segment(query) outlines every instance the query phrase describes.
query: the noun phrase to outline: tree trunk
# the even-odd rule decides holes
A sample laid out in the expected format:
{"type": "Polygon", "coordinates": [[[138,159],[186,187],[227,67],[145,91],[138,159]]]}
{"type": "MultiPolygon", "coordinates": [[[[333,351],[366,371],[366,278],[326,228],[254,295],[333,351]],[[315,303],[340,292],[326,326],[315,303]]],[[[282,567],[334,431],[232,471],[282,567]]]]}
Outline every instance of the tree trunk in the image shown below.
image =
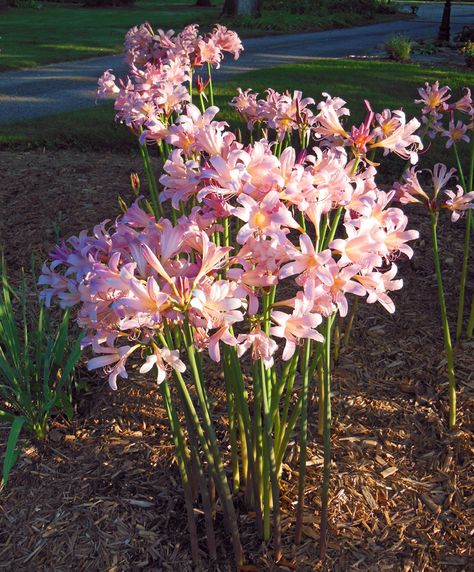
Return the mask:
{"type": "Polygon", "coordinates": [[[197,0],[195,6],[198,7],[212,7],[211,0],[197,0]]]}
{"type": "Polygon", "coordinates": [[[441,24],[439,29],[438,36],[438,42],[450,42],[450,28],[451,6],[451,0],[445,0],[441,24]]]}
{"type": "Polygon", "coordinates": [[[224,5],[222,11],[222,16],[252,16],[259,17],[261,14],[262,4],[262,0],[225,0],[224,5]]]}

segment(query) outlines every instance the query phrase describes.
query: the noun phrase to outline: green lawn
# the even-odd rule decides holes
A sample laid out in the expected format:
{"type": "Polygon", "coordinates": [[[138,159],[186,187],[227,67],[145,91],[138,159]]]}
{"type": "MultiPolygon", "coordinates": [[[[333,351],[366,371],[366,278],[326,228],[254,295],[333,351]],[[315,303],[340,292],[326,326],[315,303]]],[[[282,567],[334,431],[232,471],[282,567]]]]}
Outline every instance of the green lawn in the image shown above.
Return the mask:
{"type": "Polygon", "coordinates": [[[331,0],[318,3],[313,12],[302,15],[265,10],[261,19],[243,18],[228,20],[219,17],[223,0],[213,0],[214,8],[199,9],[194,6],[196,0],[138,0],[135,6],[123,8],[85,8],[78,5],[58,5],[41,3],[41,8],[12,8],[0,14],[0,70],[27,68],[51,63],[116,53],[122,50],[124,35],[129,28],[147,21],[157,28],[180,30],[186,24],[197,23],[207,30],[218,21],[236,30],[244,37],[290,32],[296,32],[344,27],[369,23],[394,16],[380,14],[372,15],[366,13],[334,11],[330,9],[331,0]]]}
{"type": "MultiPolygon", "coordinates": [[[[352,60],[320,59],[310,63],[272,68],[246,73],[229,82],[216,83],[217,104],[223,109],[219,117],[236,126],[239,117],[225,104],[235,95],[236,87],[251,88],[262,93],[268,86],[280,91],[299,89],[307,96],[312,96],[316,101],[320,101],[322,92],[340,96],[348,102],[354,123],[360,122],[364,115],[363,100],[368,98],[375,112],[386,108],[403,108],[409,117],[417,114],[419,109],[413,102],[417,95],[417,89],[425,82],[439,80],[442,85],[449,84],[456,93],[460,93],[462,87],[472,84],[472,73],[468,72],[386,62],[371,62],[352,60]]],[[[134,140],[125,127],[114,123],[112,103],[95,106],[88,110],[60,114],[26,122],[0,126],[0,149],[19,149],[45,147],[50,149],[59,148],[129,150],[133,148],[134,140]]]]}

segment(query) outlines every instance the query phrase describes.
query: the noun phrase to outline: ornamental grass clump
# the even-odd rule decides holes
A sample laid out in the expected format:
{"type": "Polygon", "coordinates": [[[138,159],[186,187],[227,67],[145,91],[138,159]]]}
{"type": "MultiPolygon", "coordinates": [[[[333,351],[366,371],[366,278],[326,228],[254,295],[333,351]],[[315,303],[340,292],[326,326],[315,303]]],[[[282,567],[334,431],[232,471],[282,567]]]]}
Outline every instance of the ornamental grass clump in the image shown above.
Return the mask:
{"type": "Polygon", "coordinates": [[[405,63],[410,61],[410,58],[412,46],[412,42],[409,37],[402,34],[398,34],[390,37],[385,44],[385,49],[390,59],[401,62],[405,63]]]}
{"type": "MultiPolygon", "coordinates": [[[[317,381],[325,443],[320,549],[323,557],[326,550],[330,467],[331,343],[336,315],[345,317],[354,297],[365,298],[369,304],[379,302],[389,313],[396,310],[389,293],[402,287],[394,260],[414,253],[408,243],[418,237],[418,231],[408,229],[407,215],[391,204],[396,194],[377,188],[375,160],[394,153],[415,165],[422,143],[416,132],[420,124],[416,119],[408,121],[401,110],[374,113],[366,101],[367,117],[360,126],[346,127],[349,112],[342,99],[325,94],[319,105],[299,92],[280,94],[270,88],[262,99],[250,90],[239,91],[231,104],[242,116],[250,129],[249,144],[243,144],[224,122],[216,120],[219,111],[213,101],[212,68],[220,65],[224,51],[238,57],[242,47],[236,34],[219,25],[207,36],[199,36],[197,26],[189,26],[180,33],[153,31],[147,23],[128,32],[125,45],[130,76],[117,82],[109,69],[99,81],[99,95],[114,95],[116,118],[130,128],[140,143],[150,198],[139,196],[113,224],[103,223],[55,247],[41,277],[44,299],[58,298],[62,307],[76,307],[77,322],[88,333],[82,344],[94,352],[87,367],[106,371],[111,388],[118,389],[118,377],[127,378],[130,367],[157,380],[165,404],[183,484],[193,559],[198,561],[199,551],[195,506],[199,498],[209,558],[216,558],[214,489],[219,500],[218,509],[231,539],[236,565],[245,560],[240,538],[238,504],[254,514],[256,530],[266,542],[272,538],[276,563],[282,558],[280,500],[280,484],[287,447],[296,433],[299,446],[298,493],[295,515],[295,539],[300,542],[304,517],[308,395],[317,381]],[[221,365],[227,417],[225,427],[216,426],[216,407],[212,387],[219,381],[208,376],[210,361],[221,365]],[[158,181],[151,167],[149,149],[159,150],[166,161],[158,181]]],[[[139,182],[134,175],[131,186],[139,194],[139,182]]]]}
{"type": "Polygon", "coordinates": [[[43,304],[37,309],[28,304],[26,282],[24,281],[21,288],[14,288],[9,282],[3,257],[0,261],[0,420],[11,424],[3,462],[1,486],[5,485],[22,449],[17,445],[24,430],[37,439],[42,440],[46,438],[51,417],[55,413],[62,412],[72,418],[72,376],[81,352],[79,337],[71,341],[69,333],[69,311],[65,312],[56,328],[43,304]]]}

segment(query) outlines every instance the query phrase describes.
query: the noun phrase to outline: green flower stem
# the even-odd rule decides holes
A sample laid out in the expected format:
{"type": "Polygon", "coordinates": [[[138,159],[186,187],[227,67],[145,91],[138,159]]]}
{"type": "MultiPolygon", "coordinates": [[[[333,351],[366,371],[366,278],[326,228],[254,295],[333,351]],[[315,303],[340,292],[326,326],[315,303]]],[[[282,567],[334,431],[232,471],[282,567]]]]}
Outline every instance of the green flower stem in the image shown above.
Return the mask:
{"type": "Polygon", "coordinates": [[[273,422],[275,425],[275,441],[278,442],[278,436],[281,425],[279,403],[284,390],[287,384],[289,377],[295,375],[298,359],[298,352],[295,352],[294,357],[286,362],[282,371],[278,382],[275,386],[272,396],[271,408],[273,422]],[[278,417],[278,430],[276,427],[278,417]]]}
{"type": "Polygon", "coordinates": [[[289,419],[284,425],[285,429],[280,438],[280,441],[276,448],[276,461],[277,475],[280,475],[284,456],[286,450],[290,439],[292,435],[300,414],[301,413],[302,399],[302,395],[300,394],[289,419]]]}
{"type": "Polygon", "coordinates": [[[344,323],[344,319],[339,316],[337,320],[334,332],[333,355],[333,364],[337,363],[339,358],[340,346],[342,331],[344,323]]]}
{"type": "Polygon", "coordinates": [[[460,282],[460,289],[458,307],[458,311],[456,329],[456,344],[461,339],[462,332],[464,313],[465,298],[467,278],[469,262],[471,228],[473,225],[473,221],[472,210],[468,210],[466,218],[466,226],[464,242],[463,258],[460,282]]]}
{"type": "Polygon", "coordinates": [[[210,100],[211,106],[214,106],[214,95],[213,90],[212,75],[212,71],[210,62],[208,62],[208,68],[209,86],[209,90],[210,100]]]}
{"type": "Polygon", "coordinates": [[[204,113],[206,108],[205,109],[205,104],[202,92],[200,91],[199,90],[199,95],[200,105],[202,113],[204,113]]]}
{"type": "MultiPolygon", "coordinates": [[[[237,407],[242,420],[241,423],[244,433],[241,437],[242,441],[245,439],[248,458],[248,464],[253,491],[256,515],[257,529],[260,537],[263,533],[262,516],[260,498],[260,478],[257,458],[254,453],[255,452],[251,429],[252,425],[247,397],[247,393],[244,384],[240,364],[235,349],[225,345],[224,351],[229,354],[232,366],[231,370],[233,374],[232,379],[234,386],[234,394],[236,398],[237,407]]],[[[249,486],[248,481],[245,485],[249,486]]]]}
{"type": "MultiPolygon", "coordinates": [[[[190,445],[193,467],[196,471],[198,475],[199,484],[202,501],[203,510],[205,518],[206,539],[210,559],[216,559],[217,555],[211,502],[207,480],[199,456],[198,440],[197,433],[193,417],[188,407],[184,406],[184,410],[190,445]]],[[[173,346],[173,339],[172,335],[175,334],[175,338],[179,336],[177,327],[173,332],[167,328],[163,337],[160,333],[158,336],[165,347],[172,348],[180,347],[180,340],[173,346]]],[[[186,400],[183,395],[182,390],[178,384],[178,390],[183,405],[185,405],[186,400]]],[[[180,427],[178,422],[178,429],[180,427]]]]}
{"type": "Polygon", "coordinates": [[[263,539],[267,542],[270,538],[271,533],[270,526],[270,493],[268,485],[270,477],[268,458],[269,458],[268,443],[264,436],[264,430],[262,424],[262,414],[264,395],[266,395],[265,380],[265,376],[259,363],[254,363],[253,372],[254,392],[255,398],[254,425],[256,430],[257,458],[260,459],[261,472],[260,491],[263,507],[263,539]]]}
{"type": "MultiPolygon", "coordinates": [[[[271,414],[269,406],[269,401],[265,391],[262,391],[263,399],[264,430],[263,435],[263,440],[268,458],[267,463],[268,463],[271,487],[272,492],[273,510],[274,558],[276,563],[280,561],[282,556],[281,547],[281,522],[279,481],[278,481],[276,465],[274,445],[272,437],[272,423],[271,414]]],[[[260,360],[260,376],[262,383],[265,376],[265,368],[262,360],[260,360]]],[[[266,487],[268,490],[268,483],[266,487]]]]}
{"type": "Polygon", "coordinates": [[[299,448],[299,465],[298,488],[298,499],[296,512],[295,535],[295,544],[301,543],[302,537],[302,533],[304,506],[305,480],[306,472],[307,448],[307,412],[309,381],[309,361],[311,353],[311,341],[306,339],[304,345],[302,371],[302,383],[301,396],[302,394],[300,425],[299,448]]]}
{"type": "Polygon", "coordinates": [[[324,238],[321,242],[322,246],[321,250],[326,249],[331,242],[333,240],[339,224],[340,218],[344,209],[343,207],[339,207],[336,212],[332,221],[331,220],[331,225],[328,236],[324,238]]]}
{"type": "Polygon", "coordinates": [[[223,230],[224,228],[223,235],[223,245],[226,246],[230,246],[230,240],[231,242],[230,233],[230,222],[228,217],[223,218],[223,230]]]}
{"type": "Polygon", "coordinates": [[[282,446],[287,424],[292,392],[300,354],[302,350],[298,350],[290,361],[290,368],[286,382],[286,387],[285,398],[280,421],[280,428],[278,432],[275,436],[275,440],[278,445],[279,450],[282,446]]]}
{"type": "Polygon", "coordinates": [[[234,494],[237,494],[240,488],[240,479],[237,434],[237,417],[235,400],[232,388],[231,371],[232,367],[228,353],[224,353],[224,375],[226,395],[226,399],[228,411],[229,429],[229,435],[231,451],[232,467],[232,487],[234,494]]]}
{"type": "Polygon", "coordinates": [[[454,143],[453,146],[454,153],[455,155],[458,172],[462,187],[463,187],[465,193],[466,191],[467,193],[467,186],[459,154],[456,143],[454,143]]]}
{"type": "Polygon", "coordinates": [[[467,334],[468,338],[470,338],[473,336],[474,324],[474,293],[473,295],[471,303],[471,304],[469,320],[468,319],[467,334]]]}
{"type": "Polygon", "coordinates": [[[350,337],[353,327],[354,321],[356,317],[359,303],[359,297],[356,297],[352,306],[347,325],[344,332],[344,346],[347,350],[349,346],[350,337]]]}
{"type": "Polygon", "coordinates": [[[142,158],[144,166],[146,176],[149,188],[151,201],[152,206],[155,217],[157,219],[163,216],[163,209],[161,204],[159,200],[159,193],[156,182],[153,172],[152,168],[149,153],[146,144],[144,145],[140,145],[140,154],[142,158]]]}
{"type": "Polygon", "coordinates": [[[193,469],[197,472],[205,521],[206,539],[209,557],[214,561],[217,557],[216,542],[213,521],[213,513],[211,500],[211,496],[209,490],[209,480],[207,476],[204,472],[202,464],[199,455],[199,445],[197,436],[192,422],[185,412],[191,452],[191,456],[193,463],[193,469]]]}
{"type": "Polygon", "coordinates": [[[330,479],[331,445],[330,435],[331,427],[331,396],[330,392],[331,370],[331,334],[332,326],[335,316],[333,315],[327,319],[326,326],[326,336],[324,344],[323,375],[324,404],[323,419],[323,444],[324,454],[323,477],[321,499],[322,506],[321,513],[320,544],[320,555],[323,560],[326,554],[327,542],[328,514],[329,491],[330,479]]]}
{"type": "Polygon", "coordinates": [[[474,137],[471,137],[471,150],[469,166],[468,183],[468,192],[472,192],[474,189],[474,137]]]}
{"type": "Polygon", "coordinates": [[[197,530],[194,514],[191,484],[189,478],[190,471],[189,462],[189,454],[186,450],[184,437],[175,408],[172,402],[170,391],[167,381],[165,379],[160,385],[161,392],[165,405],[171,429],[183,485],[187,514],[188,526],[190,535],[191,553],[193,561],[197,566],[199,562],[199,554],[197,530]]]}
{"type": "Polygon", "coordinates": [[[445,349],[447,358],[447,362],[449,385],[449,399],[450,403],[449,422],[449,428],[454,428],[456,424],[456,389],[454,363],[454,354],[452,346],[446,306],[440,261],[437,236],[437,232],[438,212],[430,212],[432,235],[432,242],[436,275],[440,307],[445,349]]]}
{"type": "Polygon", "coordinates": [[[190,326],[186,326],[184,333],[188,358],[193,376],[194,382],[203,416],[203,424],[210,450],[210,458],[215,474],[215,482],[222,504],[224,511],[227,516],[227,522],[232,540],[235,560],[238,566],[242,564],[243,560],[243,554],[237,522],[237,518],[232,500],[231,494],[220,455],[217,437],[210,417],[209,404],[205,391],[200,371],[196,359],[193,341],[193,335],[190,326]]]}

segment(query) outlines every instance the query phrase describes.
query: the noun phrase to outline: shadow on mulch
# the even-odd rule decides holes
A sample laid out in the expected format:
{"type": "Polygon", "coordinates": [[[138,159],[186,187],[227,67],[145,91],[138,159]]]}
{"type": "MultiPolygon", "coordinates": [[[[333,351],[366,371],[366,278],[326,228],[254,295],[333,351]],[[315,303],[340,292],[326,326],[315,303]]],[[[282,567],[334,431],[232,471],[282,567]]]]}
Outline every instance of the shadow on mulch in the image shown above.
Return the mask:
{"type": "MultiPolygon", "coordinates": [[[[398,311],[391,317],[382,308],[361,304],[348,351],[343,351],[333,375],[333,470],[330,507],[331,537],[326,565],[318,560],[318,548],[322,447],[317,432],[317,405],[312,403],[310,417],[310,441],[304,542],[297,547],[292,542],[297,483],[296,447],[290,447],[283,471],[282,496],[285,559],[295,562],[295,570],[374,571],[468,571],[473,519],[472,410],[474,367],[474,342],[464,342],[458,352],[458,431],[447,432],[447,382],[428,225],[421,212],[412,211],[410,228],[419,228],[421,233],[412,262],[398,261],[405,288],[394,295],[398,311]]],[[[155,384],[137,378],[121,382],[119,392],[112,392],[105,383],[84,373],[89,390],[79,398],[73,422],[55,419],[47,443],[28,443],[7,487],[0,495],[0,570],[122,571],[129,570],[192,570],[180,480],[169,436],[165,414],[155,384]]],[[[68,153],[2,153],[0,200],[7,214],[0,219],[0,242],[4,245],[8,264],[15,276],[22,264],[27,267],[33,250],[42,259],[59,233],[65,237],[118,214],[117,195],[130,200],[128,177],[130,170],[141,170],[139,158],[129,155],[68,153]]],[[[462,246],[462,227],[445,222],[440,229],[450,316],[455,317],[458,268],[462,246]]],[[[256,540],[252,517],[241,513],[243,543],[252,570],[272,570],[271,548],[256,540]]],[[[200,528],[204,570],[226,571],[232,569],[227,557],[232,551],[217,517],[219,563],[206,563],[204,529],[200,528]]],[[[4,443],[8,428],[0,427],[0,443],[4,443]]],[[[474,281],[472,273],[467,286],[472,296],[474,281]]],[[[221,390],[217,378],[213,390],[218,398],[221,390]]]]}

